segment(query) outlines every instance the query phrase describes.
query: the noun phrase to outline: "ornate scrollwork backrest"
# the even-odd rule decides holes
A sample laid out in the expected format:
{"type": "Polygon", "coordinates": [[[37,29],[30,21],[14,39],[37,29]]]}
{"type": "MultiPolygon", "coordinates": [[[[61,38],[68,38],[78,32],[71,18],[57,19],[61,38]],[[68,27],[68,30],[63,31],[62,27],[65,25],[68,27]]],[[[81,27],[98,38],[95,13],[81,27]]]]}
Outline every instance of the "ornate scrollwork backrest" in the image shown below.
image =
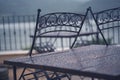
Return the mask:
{"type": "Polygon", "coordinates": [[[59,32],[57,31],[61,32],[59,31],[70,32],[76,32],[76,29],[78,32],[78,30],[81,26],[82,20],[83,22],[84,15],[75,13],[60,12],[55,12],[57,13],[52,13],[46,14],[42,16],[40,16],[38,24],[38,27],[37,27],[39,31],[39,35],[42,34],[46,33],[47,32],[52,32],[56,31],[59,32]],[[50,29],[47,29],[48,28],[50,29]]]}
{"type": "Polygon", "coordinates": [[[112,34],[117,34],[120,32],[115,32],[119,30],[120,24],[120,7],[119,7],[117,8],[116,8],[105,10],[95,13],[94,12],[95,20],[96,22],[98,27],[100,28],[102,33],[107,36],[104,37],[108,40],[108,42],[107,40],[108,44],[112,44],[114,35],[111,35],[112,34]],[[110,34],[110,35],[106,35],[106,34],[110,34]]]}
{"type": "Polygon", "coordinates": [[[96,18],[98,24],[100,25],[112,22],[116,21],[120,21],[120,6],[119,8],[115,8],[102,11],[94,14],[96,18]]]}

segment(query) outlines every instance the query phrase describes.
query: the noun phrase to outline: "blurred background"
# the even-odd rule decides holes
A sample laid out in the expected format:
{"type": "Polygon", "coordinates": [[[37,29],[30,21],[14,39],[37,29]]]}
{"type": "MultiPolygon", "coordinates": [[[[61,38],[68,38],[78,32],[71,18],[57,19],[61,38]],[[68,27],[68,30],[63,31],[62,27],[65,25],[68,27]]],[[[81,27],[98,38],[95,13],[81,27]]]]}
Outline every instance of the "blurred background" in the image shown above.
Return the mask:
{"type": "MultiPolygon", "coordinates": [[[[41,14],[44,14],[54,12],[71,12],[76,13],[85,14],[87,8],[90,6],[92,7],[93,12],[96,12],[104,10],[113,8],[120,7],[120,0],[0,0],[0,51],[4,51],[19,50],[25,50],[30,48],[32,39],[30,37],[31,34],[33,34],[35,26],[36,18],[37,9],[39,8],[42,10],[41,14]]],[[[113,38],[112,43],[120,43],[120,39],[118,34],[119,30],[119,28],[115,28],[117,29],[112,29],[106,33],[108,34],[106,35],[108,39],[111,38],[113,38]]],[[[117,23],[119,26],[119,22],[117,22],[113,24],[108,24],[107,27],[108,25],[115,26],[117,23]]],[[[95,26],[94,24],[90,26],[95,26]]]]}
{"type": "Polygon", "coordinates": [[[88,8],[90,5],[95,12],[97,11],[101,11],[101,10],[113,8],[118,7],[120,6],[120,0],[0,0],[0,15],[19,15],[23,14],[24,15],[35,14],[37,9],[40,8],[42,11],[42,13],[54,12],[63,11],[75,12],[84,13],[87,7],[88,8]]]}

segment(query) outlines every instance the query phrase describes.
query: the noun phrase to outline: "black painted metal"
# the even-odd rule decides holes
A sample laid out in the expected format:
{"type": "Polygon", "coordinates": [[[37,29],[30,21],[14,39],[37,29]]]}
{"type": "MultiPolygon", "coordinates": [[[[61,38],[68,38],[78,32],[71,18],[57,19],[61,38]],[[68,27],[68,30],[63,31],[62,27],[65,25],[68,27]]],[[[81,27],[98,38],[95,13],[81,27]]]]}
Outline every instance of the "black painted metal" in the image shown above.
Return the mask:
{"type": "MultiPolygon", "coordinates": [[[[98,32],[101,34],[104,41],[107,46],[108,44],[100,28],[99,27],[99,26],[95,17],[92,10],[91,11],[91,7],[89,7],[86,12],[86,14],[80,28],[76,37],[75,38],[75,39],[71,47],[72,49],[73,47],[74,46],[77,39],[80,34],[80,32],[84,23],[85,20],[89,12],[90,12],[97,26],[98,32]]],[[[94,35],[94,32],[93,33],[94,35]]],[[[96,31],[96,33],[97,33],[97,32],[96,31]]],[[[89,34],[90,34],[90,33],[89,32],[89,34]]]]}
{"type": "MultiPolygon", "coordinates": [[[[14,39],[15,45],[14,43],[14,48],[17,49],[16,36],[16,29],[15,24],[12,24],[14,25],[13,26],[13,36],[15,37],[14,39]]],[[[14,15],[13,17],[12,20],[13,18],[13,23],[14,23],[15,23],[15,19],[14,15]]]]}
{"type": "Polygon", "coordinates": [[[5,19],[4,18],[6,17],[2,17],[3,25],[3,29],[4,41],[5,47],[4,45],[5,50],[7,45],[6,44],[6,37],[5,26],[5,19]]]}
{"type": "Polygon", "coordinates": [[[18,80],[21,80],[23,78],[25,80],[24,77],[24,75],[26,68],[25,66],[18,80]]]}
{"type": "MultiPolygon", "coordinates": [[[[38,38],[48,37],[51,38],[61,38],[62,41],[64,40],[62,38],[67,38],[79,36],[80,35],[77,35],[80,28],[82,27],[84,19],[84,15],[75,13],[59,12],[60,13],[56,12],[58,13],[49,13],[45,15],[41,16],[37,16],[37,20],[35,32],[33,38],[33,39],[38,38]]],[[[31,49],[33,49],[33,47],[35,40],[33,40],[33,44],[31,49]]],[[[32,53],[31,52],[30,50],[30,57],[32,53]]],[[[61,42],[61,44],[63,48],[63,44],[61,42]]],[[[82,34],[85,35],[87,34],[82,34]]],[[[39,12],[38,14],[40,14],[39,12]]]]}
{"type": "Polygon", "coordinates": [[[10,18],[8,16],[8,21],[9,31],[9,35],[10,39],[9,40],[10,46],[10,50],[12,50],[12,42],[10,41],[12,41],[11,37],[11,33],[10,24],[10,18]]]}
{"type": "Polygon", "coordinates": [[[14,80],[17,80],[17,73],[16,68],[17,70],[16,66],[13,66],[13,72],[14,80]]]}
{"type": "MultiPolygon", "coordinates": [[[[81,27],[82,17],[83,19],[84,15],[82,15],[74,13],[65,13],[67,12],[59,13],[51,13],[40,17],[40,10],[38,10],[38,13],[36,22],[36,26],[33,38],[33,41],[32,46],[30,50],[29,56],[33,55],[32,54],[32,51],[35,46],[35,44],[36,38],[47,37],[54,38],[58,38],[60,37],[63,42],[63,38],[67,37],[68,38],[74,35],[76,38],[77,31],[75,30],[79,30],[80,25],[81,27]],[[68,34],[66,36],[66,32],[70,34],[68,34]],[[72,29],[70,28],[74,28],[74,30],[72,29]],[[51,35],[49,34],[54,33],[51,35]],[[68,27],[68,29],[65,28],[68,27]],[[50,29],[53,28],[55,29],[50,29]],[[48,31],[47,29],[48,27],[48,31]]],[[[70,74],[63,74],[61,75],[56,73],[55,75],[56,75],[55,79],[62,79],[60,78],[65,77],[67,76],[68,78],[70,80],[70,78],[68,76],[70,74]]],[[[62,47],[63,49],[63,43],[61,43],[62,47]]],[[[49,79],[47,76],[46,74],[47,79],[49,79]]],[[[25,71],[23,71],[22,76],[24,72],[25,71]]]]}
{"type": "Polygon", "coordinates": [[[95,13],[94,14],[96,17],[97,23],[100,25],[112,22],[116,21],[120,21],[120,7],[116,8],[105,10],[95,13]]]}
{"type": "Polygon", "coordinates": [[[84,15],[82,15],[74,13],[68,13],[65,12],[61,13],[53,13],[47,14],[43,16],[40,17],[38,29],[39,30],[37,36],[41,37],[40,36],[44,37],[45,36],[50,37],[54,36],[52,37],[70,37],[70,35],[72,36],[76,36],[73,34],[76,34],[77,32],[76,30],[79,29],[79,27],[80,27],[84,17],[84,15]],[[59,34],[59,36],[57,35],[45,35],[43,34],[51,33],[53,32],[53,34],[59,34]],[[70,33],[74,33],[72,34],[70,34],[65,36],[65,34],[61,34],[61,32],[70,33]],[[49,29],[52,28],[51,30],[46,30],[49,29]],[[72,29],[71,29],[72,27],[74,28],[72,29]],[[66,28],[68,29],[63,29],[66,28]],[[39,32],[42,31],[44,32],[39,32]],[[75,29],[74,31],[73,29],[74,29],[75,29]]]}
{"type": "Polygon", "coordinates": [[[79,35],[85,20],[87,15],[88,15],[89,10],[91,14],[92,15],[94,20],[95,20],[97,27],[101,34],[106,44],[107,45],[108,45],[106,40],[105,40],[104,36],[101,31],[101,29],[100,29],[98,24],[97,23],[96,18],[95,18],[93,13],[91,9],[92,8],[88,8],[85,17],[84,15],[80,15],[75,13],[51,13],[41,16],[40,15],[40,11],[42,10],[38,10],[38,13],[36,23],[35,34],[34,32],[32,47],[31,47],[29,55],[31,56],[32,55],[32,51],[34,47],[36,39],[36,38],[40,37],[38,38],[45,37],[54,37],[58,38],[60,35],[61,39],[63,40],[62,38],[65,37],[71,37],[71,34],[70,34],[66,36],[64,35],[66,34],[62,34],[62,35],[59,33],[64,32],[75,33],[76,36],[75,37],[74,35],[75,39],[71,47],[71,49],[74,45],[79,35]],[[77,30],[73,31],[72,29],[63,29],[61,28],[65,26],[68,27],[72,27],[77,30]],[[52,35],[48,33],[52,33],[53,31],[53,34],[52,35]],[[59,27],[58,29],[56,28],[59,27]],[[50,29],[53,28],[55,29],[50,29]],[[48,27],[48,31],[47,29],[48,27]]]}
{"type": "Polygon", "coordinates": [[[73,13],[60,12],[58,13],[49,13],[45,15],[40,17],[40,25],[39,23],[40,28],[45,28],[55,26],[59,26],[57,25],[62,26],[66,26],[79,27],[80,26],[82,21],[84,17],[84,15],[73,13]]]}
{"type": "MultiPolygon", "coordinates": [[[[94,19],[97,26],[98,31],[100,32],[106,45],[108,45],[108,44],[102,32],[103,29],[99,28],[101,27],[99,26],[107,23],[111,23],[115,21],[120,21],[120,17],[119,13],[120,8],[118,8],[107,10],[101,12],[95,13],[92,12],[91,8],[88,8],[85,15],[78,14],[74,13],[68,13],[64,12],[56,13],[51,13],[41,16],[40,15],[40,11],[42,10],[38,10],[38,14],[37,16],[35,32],[34,33],[32,46],[30,50],[29,56],[33,55],[32,54],[32,51],[34,47],[36,39],[36,38],[41,37],[47,37],[54,38],[52,37],[59,38],[60,36],[62,42],[64,37],[68,38],[72,37],[71,36],[75,38],[75,39],[71,47],[72,49],[78,37],[79,35],[80,37],[80,32],[84,23],[85,20],[88,13],[89,11],[93,17],[93,19],[94,19]],[[66,27],[70,27],[68,29],[64,29],[64,31],[62,27],[64,27],[64,26],[66,27]],[[64,34],[59,33],[61,32],[65,33],[64,34]],[[67,35],[65,35],[66,32],[67,33],[69,34],[67,35]],[[70,34],[68,33],[72,33],[73,34],[70,34]],[[49,34],[53,33],[52,34],[52,35],[49,34]],[[60,27],[58,28],[55,27],[60,27]],[[107,15],[107,19],[106,17],[107,15]],[[104,15],[106,16],[103,16],[104,15]],[[73,30],[74,29],[76,30],[73,30]]],[[[14,27],[14,36],[16,36],[15,25],[14,27]]],[[[24,31],[25,36],[26,35],[26,31],[24,31]]],[[[14,73],[16,69],[14,66],[14,73]]],[[[4,32],[4,37],[5,35],[5,30],[4,32]]],[[[114,26],[114,23],[111,25],[114,26]]],[[[16,21],[14,20],[13,20],[14,22],[16,21]]],[[[18,46],[16,44],[14,45],[18,46]]],[[[93,78],[92,78],[93,80],[95,79],[93,78]]],[[[109,28],[104,28],[107,29],[109,28]]],[[[63,48],[63,43],[62,46],[63,48]]],[[[16,39],[15,42],[16,43],[16,39]]],[[[15,73],[14,75],[16,75],[15,73]]],[[[114,32],[114,29],[113,30],[114,32]]],[[[92,77],[92,74],[91,75],[92,77]]]]}
{"type": "MultiPolygon", "coordinates": [[[[21,28],[20,27],[22,26],[18,25],[19,27],[19,43],[21,43],[22,43],[22,39],[21,41],[22,38],[21,33],[21,28]]],[[[18,23],[20,23],[20,16],[18,16],[18,23]]],[[[22,44],[20,44],[19,48],[20,47],[22,50],[22,44]]]]}
{"type": "Polygon", "coordinates": [[[30,57],[32,55],[32,51],[34,47],[36,36],[38,24],[40,14],[41,10],[39,8],[38,10],[37,17],[35,30],[34,34],[33,41],[29,54],[30,57]]]}

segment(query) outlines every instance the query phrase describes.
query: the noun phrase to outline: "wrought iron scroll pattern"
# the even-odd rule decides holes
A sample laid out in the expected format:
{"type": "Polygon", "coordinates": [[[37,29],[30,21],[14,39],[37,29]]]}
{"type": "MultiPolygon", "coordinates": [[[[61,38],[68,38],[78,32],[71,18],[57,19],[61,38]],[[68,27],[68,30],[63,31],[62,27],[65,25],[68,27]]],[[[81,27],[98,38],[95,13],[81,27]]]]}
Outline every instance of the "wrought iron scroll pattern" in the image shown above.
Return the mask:
{"type": "Polygon", "coordinates": [[[98,24],[100,25],[112,22],[116,21],[120,21],[120,6],[119,8],[115,8],[106,10],[96,13],[94,13],[95,16],[98,24]]]}
{"type": "Polygon", "coordinates": [[[42,28],[54,26],[59,26],[57,25],[62,26],[68,26],[79,27],[80,26],[82,21],[84,17],[84,15],[74,13],[70,13],[63,12],[59,13],[52,13],[41,16],[39,22],[39,28],[42,28]]]}

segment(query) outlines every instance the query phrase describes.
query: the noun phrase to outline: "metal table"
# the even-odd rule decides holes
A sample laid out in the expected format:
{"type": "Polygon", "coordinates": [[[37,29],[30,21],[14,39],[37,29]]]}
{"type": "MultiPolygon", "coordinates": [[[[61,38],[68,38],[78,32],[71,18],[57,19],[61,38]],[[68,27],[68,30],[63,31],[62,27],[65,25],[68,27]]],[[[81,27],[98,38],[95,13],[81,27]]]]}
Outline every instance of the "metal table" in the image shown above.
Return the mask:
{"type": "Polygon", "coordinates": [[[93,77],[108,80],[120,80],[120,46],[118,45],[112,45],[108,46],[102,45],[91,45],[89,46],[81,47],[68,50],[60,52],[55,52],[43,54],[40,54],[34,55],[30,57],[29,56],[25,57],[16,58],[8,60],[5,60],[4,63],[8,65],[12,65],[13,66],[14,74],[14,79],[16,80],[16,68],[17,66],[22,67],[26,67],[24,66],[31,68],[38,68],[42,69],[47,70],[66,73],[71,73],[69,74],[91,77],[93,77]]]}

